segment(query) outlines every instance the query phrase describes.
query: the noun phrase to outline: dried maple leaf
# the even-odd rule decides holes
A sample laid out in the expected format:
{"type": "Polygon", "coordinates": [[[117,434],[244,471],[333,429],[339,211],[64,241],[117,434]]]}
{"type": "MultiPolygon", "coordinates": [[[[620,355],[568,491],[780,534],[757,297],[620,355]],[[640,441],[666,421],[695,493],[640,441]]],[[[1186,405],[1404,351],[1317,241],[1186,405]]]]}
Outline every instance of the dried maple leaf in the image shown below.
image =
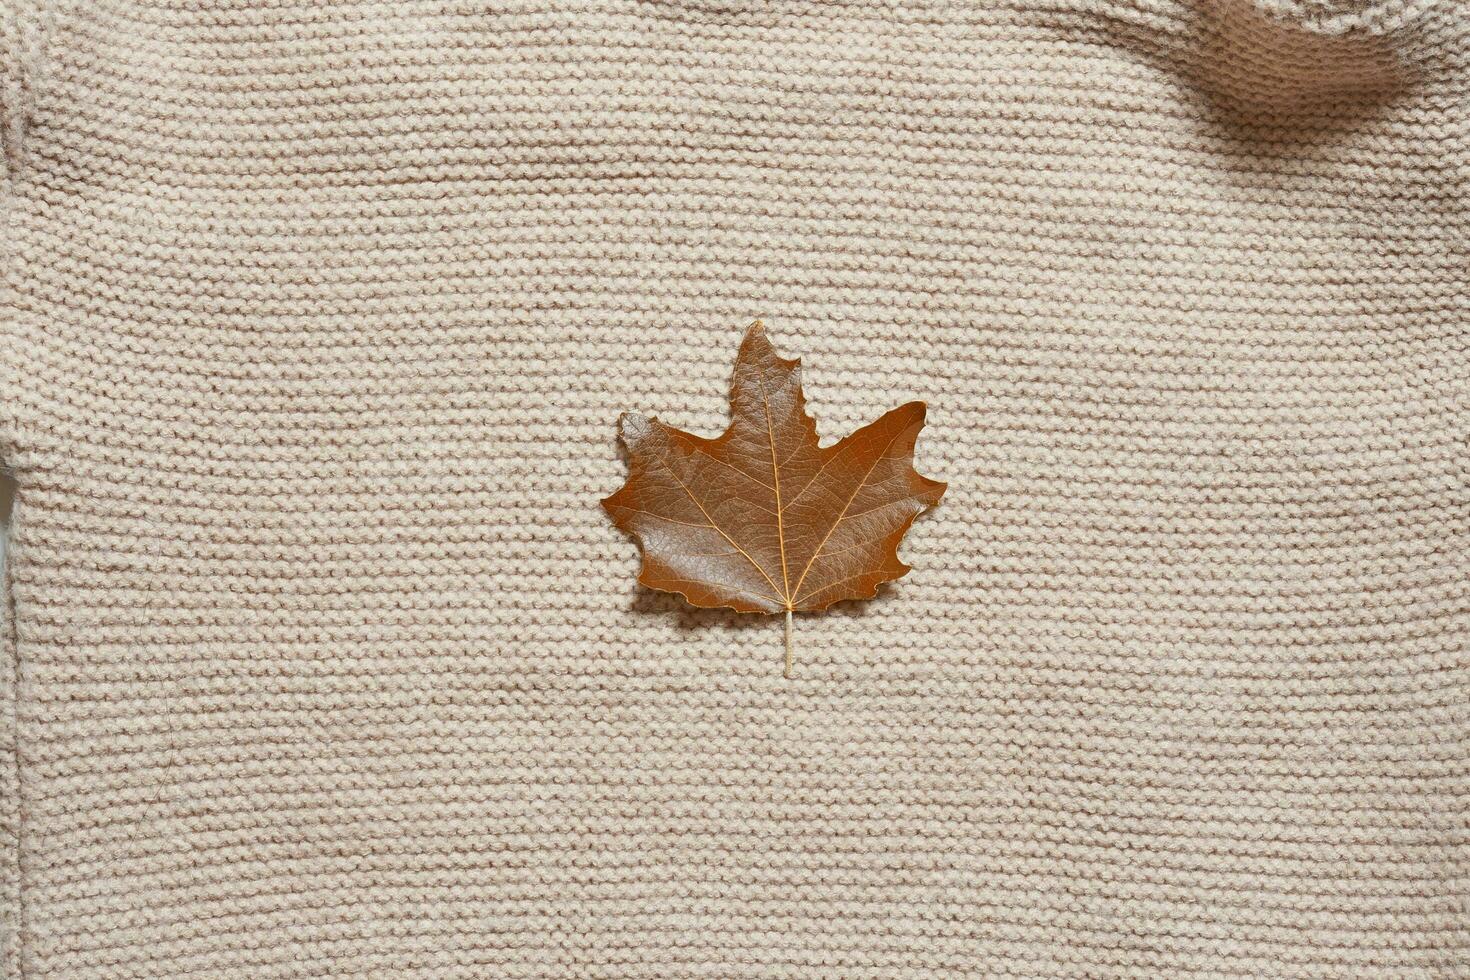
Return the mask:
{"type": "Polygon", "coordinates": [[[602,502],[615,524],[638,539],[644,558],[638,582],[653,589],[679,593],[694,606],[730,608],[741,612],[786,614],[786,675],[791,671],[791,619],[793,611],[819,611],[840,600],[873,598],[880,583],[899,578],[911,570],[897,556],[898,545],[917,516],[938,502],[947,485],[921,477],[911,466],[915,440],[926,419],[924,402],[907,403],[829,447],[819,447],[814,421],[806,412],[798,361],[779,358],[758,321],[748,329],[737,358],[731,392],[732,423],[720,438],[704,439],[638,415],[622,415],[620,433],[630,455],[630,474],[624,486],[602,502]]]}

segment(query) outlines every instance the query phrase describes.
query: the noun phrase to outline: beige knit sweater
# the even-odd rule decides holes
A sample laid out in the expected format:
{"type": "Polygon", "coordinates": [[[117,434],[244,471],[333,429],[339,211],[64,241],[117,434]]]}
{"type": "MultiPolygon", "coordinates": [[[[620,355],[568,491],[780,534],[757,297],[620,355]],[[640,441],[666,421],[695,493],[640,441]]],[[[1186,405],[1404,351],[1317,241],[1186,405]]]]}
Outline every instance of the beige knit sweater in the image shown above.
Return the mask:
{"type": "Polygon", "coordinates": [[[8,582],[0,734],[2,963],[11,978],[1467,978],[1470,959],[1470,11],[1455,0],[337,0],[0,0],[4,231],[0,304],[0,452],[19,484],[8,582]],[[912,397],[930,403],[917,463],[951,490],[904,543],[915,572],[874,601],[800,619],[796,677],[783,681],[778,622],[688,607],[635,586],[638,552],[597,506],[625,477],[614,421],[626,409],[715,435],[740,332],[760,315],[783,353],[804,355],[811,406],[829,439],[912,397]]]}

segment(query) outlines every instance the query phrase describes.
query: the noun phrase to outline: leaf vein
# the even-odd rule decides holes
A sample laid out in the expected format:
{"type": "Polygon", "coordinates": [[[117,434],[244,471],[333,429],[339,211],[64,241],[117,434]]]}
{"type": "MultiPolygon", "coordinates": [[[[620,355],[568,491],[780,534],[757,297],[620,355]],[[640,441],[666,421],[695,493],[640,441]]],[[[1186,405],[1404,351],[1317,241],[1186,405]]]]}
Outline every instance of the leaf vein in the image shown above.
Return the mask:
{"type": "Polygon", "coordinates": [[[857,483],[852,493],[838,517],[833,523],[820,543],[798,579],[795,591],[799,591],[801,586],[815,561],[816,557],[825,546],[828,539],[842,521],[852,503],[863,488],[867,485],[867,481],[878,464],[886,458],[886,453],[897,440],[904,429],[900,429],[892,435],[882,449],[875,457],[873,461],[863,476],[857,483]]]}
{"type": "Polygon", "coordinates": [[[715,525],[708,523],[700,523],[678,520],[659,513],[642,508],[631,507],[619,504],[612,504],[613,507],[633,513],[643,514],[665,521],[683,526],[701,528],[707,527],[719,530],[715,525]]]}
{"type": "Polygon", "coordinates": [[[729,589],[753,597],[779,603],[783,601],[777,596],[768,594],[749,589],[726,582],[720,581],[677,578],[667,578],[662,580],[672,584],[697,586],[704,589],[708,589],[712,587],[729,589]]]}
{"type": "MultiPolygon", "coordinates": [[[[836,588],[851,581],[874,575],[882,576],[885,572],[897,571],[886,566],[875,573],[871,570],[848,576],[827,584],[801,596],[795,602],[800,603],[814,596],[836,588]]],[[[890,579],[880,577],[880,581],[886,581],[890,579]]]]}
{"type": "MultiPolygon", "coordinates": [[[[768,490],[774,490],[775,488],[749,473],[735,466],[731,463],[715,455],[705,448],[698,442],[690,438],[689,447],[709,459],[745,477],[760,486],[768,490]]],[[[677,430],[672,430],[681,435],[687,435],[677,430]]]]}
{"type": "Polygon", "coordinates": [[[764,568],[758,563],[727,533],[717,525],[702,503],[682,479],[672,466],[668,466],[669,471],[676,481],[698,508],[712,527],[734,547],[766,580],[777,594],[782,593],[764,568]]]}

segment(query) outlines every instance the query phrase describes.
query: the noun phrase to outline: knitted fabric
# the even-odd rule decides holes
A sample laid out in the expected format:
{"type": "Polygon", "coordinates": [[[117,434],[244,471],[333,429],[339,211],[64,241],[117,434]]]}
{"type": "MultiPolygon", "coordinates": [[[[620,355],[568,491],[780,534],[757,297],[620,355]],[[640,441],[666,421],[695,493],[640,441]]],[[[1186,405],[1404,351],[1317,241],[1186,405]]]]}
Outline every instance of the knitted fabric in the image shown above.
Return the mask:
{"type": "Polygon", "coordinates": [[[7,587],[0,747],[2,960],[13,978],[1456,978],[1470,973],[1470,10],[1451,0],[525,0],[0,0],[0,142],[3,146],[0,449],[19,486],[7,587]],[[804,357],[809,404],[828,440],[913,397],[930,404],[916,464],[950,491],[903,544],[913,572],[872,601],[796,619],[796,677],[782,679],[780,620],[693,609],[637,586],[638,551],[597,505],[626,475],[614,423],[628,409],[710,436],[724,428],[729,370],[744,327],[760,316],[783,355],[804,357]]]}

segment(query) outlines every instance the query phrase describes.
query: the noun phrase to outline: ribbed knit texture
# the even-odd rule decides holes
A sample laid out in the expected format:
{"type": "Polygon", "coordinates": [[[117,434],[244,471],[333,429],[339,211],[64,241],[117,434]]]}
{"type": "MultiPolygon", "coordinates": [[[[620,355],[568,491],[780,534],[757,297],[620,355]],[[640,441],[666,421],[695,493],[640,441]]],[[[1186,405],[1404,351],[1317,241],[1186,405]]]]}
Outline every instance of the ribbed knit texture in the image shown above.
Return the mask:
{"type": "Polygon", "coordinates": [[[1470,15],[1461,3],[1205,0],[485,0],[0,1],[0,127],[5,159],[0,322],[0,450],[19,481],[0,690],[0,860],[4,963],[16,978],[1244,978],[1467,978],[1470,969],[1470,15]],[[783,353],[803,356],[811,408],[829,439],[912,397],[931,406],[916,461],[950,491],[903,545],[914,572],[872,602],[797,619],[796,678],[782,680],[780,620],[694,610],[636,587],[637,551],[597,506],[625,477],[614,421],[629,409],[711,436],[724,428],[729,370],[743,329],[759,315],[783,353]]]}

